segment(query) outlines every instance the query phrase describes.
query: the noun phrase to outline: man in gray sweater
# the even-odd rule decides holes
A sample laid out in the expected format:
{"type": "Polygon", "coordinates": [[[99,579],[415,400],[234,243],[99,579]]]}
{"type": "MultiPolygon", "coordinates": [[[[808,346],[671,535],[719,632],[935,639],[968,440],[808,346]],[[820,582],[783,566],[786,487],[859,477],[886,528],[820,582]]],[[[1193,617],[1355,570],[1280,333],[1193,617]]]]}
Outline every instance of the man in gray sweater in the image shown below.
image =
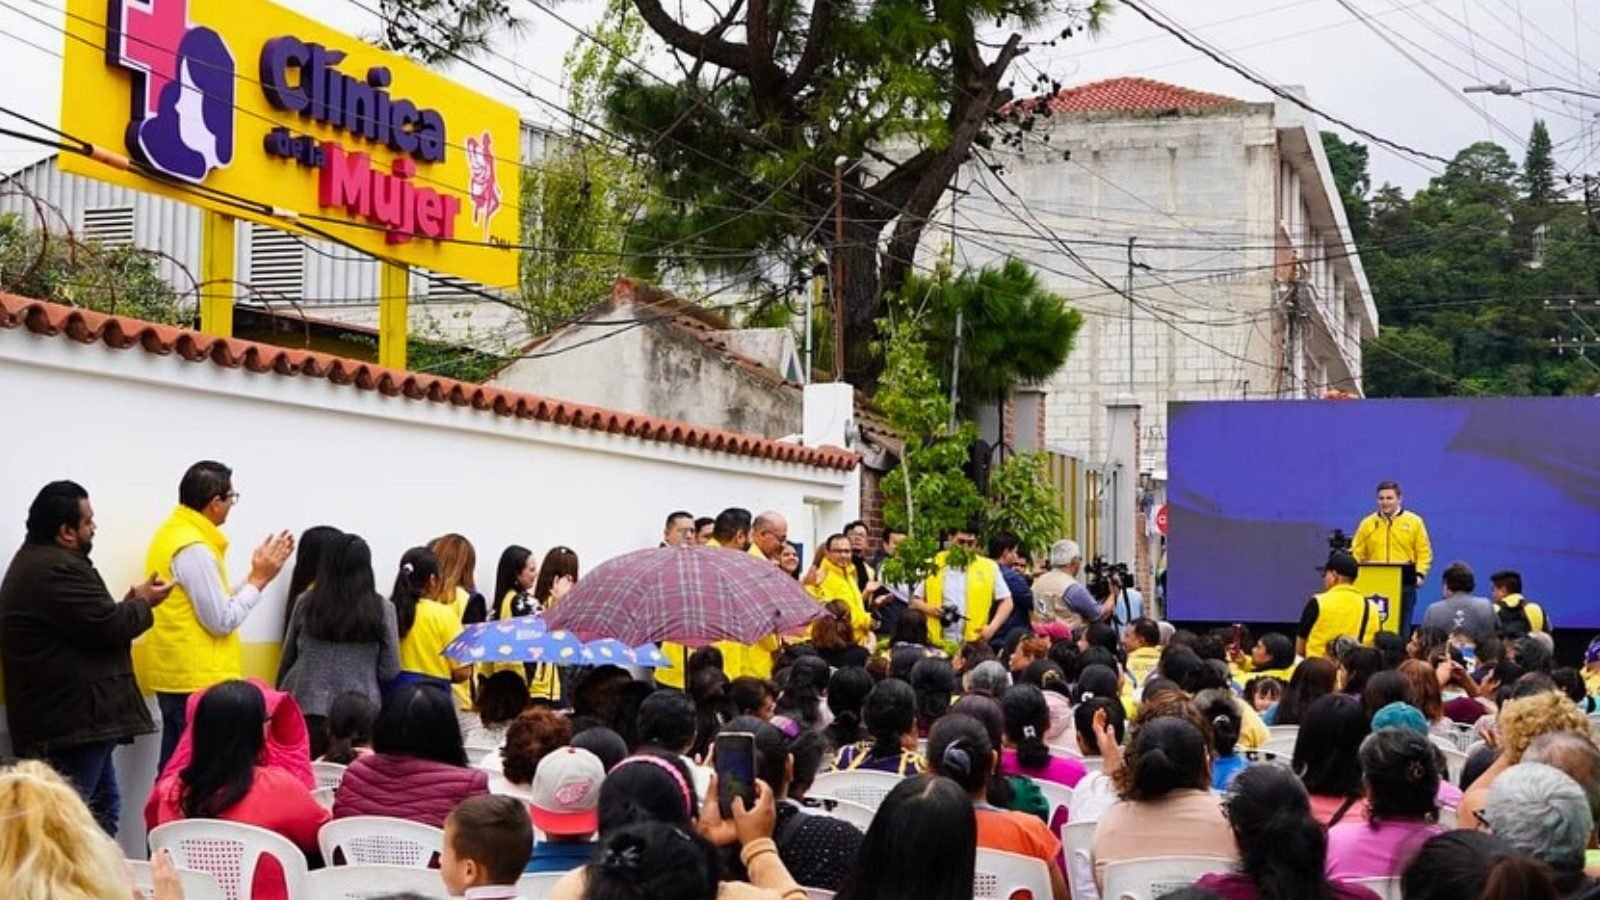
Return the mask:
{"type": "Polygon", "coordinates": [[[1443,582],[1446,592],[1445,596],[1428,607],[1421,625],[1441,628],[1448,633],[1461,632],[1471,636],[1476,643],[1496,633],[1496,618],[1492,603],[1486,598],[1473,595],[1476,578],[1467,563],[1456,561],[1443,571],[1443,582]]]}

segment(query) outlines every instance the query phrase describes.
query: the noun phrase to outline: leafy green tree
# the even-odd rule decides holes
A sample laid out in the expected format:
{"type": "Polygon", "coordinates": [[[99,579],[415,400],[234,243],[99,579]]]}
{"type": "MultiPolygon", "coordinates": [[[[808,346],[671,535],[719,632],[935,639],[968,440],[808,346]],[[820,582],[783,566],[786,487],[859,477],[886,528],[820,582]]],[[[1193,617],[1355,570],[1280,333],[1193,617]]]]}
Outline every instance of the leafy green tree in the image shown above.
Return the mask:
{"type": "Polygon", "coordinates": [[[1030,555],[1039,557],[1065,533],[1066,525],[1060,495],[1048,478],[1048,456],[1043,453],[1032,452],[1011,454],[991,471],[987,501],[986,532],[990,535],[1003,531],[1017,535],[1030,555]]]}
{"type": "MultiPolygon", "coordinates": [[[[875,400],[890,424],[905,440],[900,461],[881,481],[886,525],[908,534],[886,567],[886,578],[895,583],[917,583],[929,575],[944,532],[970,524],[983,510],[985,501],[963,470],[977,429],[970,422],[952,426],[953,411],[931,364],[920,323],[908,318],[882,324],[884,337],[878,346],[884,360],[884,371],[875,400]]],[[[965,564],[965,551],[952,547],[952,564],[965,564]]]]}
{"type": "MultiPolygon", "coordinates": [[[[1018,259],[1008,258],[1003,263],[952,274],[942,265],[930,277],[912,276],[898,294],[904,315],[922,309],[923,338],[935,360],[948,361],[953,357],[958,312],[960,316],[961,350],[958,388],[964,409],[979,403],[1002,402],[1018,385],[1042,381],[1057,371],[1068,357],[1083,320],[1081,313],[1068,305],[1065,299],[1045,289],[1035,272],[1018,259]]],[[[940,366],[947,388],[950,374],[947,362],[940,366]]]]}
{"type": "MultiPolygon", "coordinates": [[[[777,264],[786,269],[788,283],[808,277],[815,243],[827,242],[843,313],[844,369],[851,381],[868,386],[884,361],[869,351],[886,299],[910,277],[921,236],[957,170],[969,159],[980,136],[999,126],[1012,96],[1013,64],[1025,51],[1023,33],[1048,21],[1063,39],[1096,23],[1106,0],[1065,7],[1042,0],[885,0],[855,4],[826,0],[716,0],[676,7],[658,0],[632,0],[632,5],[678,70],[670,84],[630,68],[618,69],[604,97],[608,123],[646,158],[657,198],[639,219],[629,245],[642,255],[673,255],[683,267],[744,278],[777,264]],[[836,165],[843,188],[838,191],[842,239],[833,238],[836,165]]],[[[394,0],[423,5],[447,0],[394,0]]]]}
{"type": "Polygon", "coordinates": [[[1323,131],[1320,136],[1334,180],[1345,209],[1353,238],[1359,243],[1368,234],[1371,212],[1368,195],[1371,190],[1368,147],[1356,141],[1346,142],[1333,132],[1323,131]]]}
{"type": "Polygon", "coordinates": [[[29,297],[172,325],[188,324],[195,313],[194,299],[180,296],[159,272],[159,256],[131,245],[109,246],[93,242],[81,243],[30,228],[19,215],[0,214],[0,289],[29,297]]]}

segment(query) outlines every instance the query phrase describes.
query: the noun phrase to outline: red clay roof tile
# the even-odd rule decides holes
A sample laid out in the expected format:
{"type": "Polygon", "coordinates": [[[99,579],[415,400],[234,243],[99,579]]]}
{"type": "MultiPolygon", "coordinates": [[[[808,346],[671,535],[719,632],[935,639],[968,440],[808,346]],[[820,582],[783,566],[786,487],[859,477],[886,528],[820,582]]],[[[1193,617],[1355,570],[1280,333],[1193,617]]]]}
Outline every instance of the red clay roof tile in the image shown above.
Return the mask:
{"type": "Polygon", "coordinates": [[[750,436],[691,426],[681,422],[582,405],[530,394],[523,394],[417,373],[396,371],[356,360],[224,337],[0,293],[0,330],[21,329],[42,336],[62,336],[84,344],[101,343],[113,349],[141,348],[146,353],[177,356],[190,363],[208,360],[217,366],[283,375],[323,378],[333,383],[393,396],[463,406],[501,416],[521,418],[774,461],[791,461],[811,466],[847,471],[857,466],[857,454],[834,447],[809,448],[750,436]]]}
{"type": "MultiPolygon", "coordinates": [[[[1217,94],[1199,91],[1147,78],[1125,77],[1104,80],[1067,88],[1047,98],[1052,112],[1104,112],[1218,107],[1241,104],[1245,101],[1217,94]]],[[[1022,102],[1031,105],[1045,97],[1022,102]]]]}

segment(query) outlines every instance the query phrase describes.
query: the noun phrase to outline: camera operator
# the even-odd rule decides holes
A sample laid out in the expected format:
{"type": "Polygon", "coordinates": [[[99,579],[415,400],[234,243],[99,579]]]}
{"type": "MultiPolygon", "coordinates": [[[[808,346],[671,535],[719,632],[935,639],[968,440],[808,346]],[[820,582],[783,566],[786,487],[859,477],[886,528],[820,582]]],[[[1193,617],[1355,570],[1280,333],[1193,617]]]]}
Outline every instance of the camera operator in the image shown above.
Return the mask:
{"type": "Polygon", "coordinates": [[[1060,631],[1070,632],[1103,619],[1106,610],[1076,577],[1082,569],[1083,561],[1079,544],[1069,539],[1064,539],[1051,546],[1048,560],[1050,570],[1039,576],[1033,584],[1035,602],[1033,619],[1036,630],[1058,636],[1060,631]]]}

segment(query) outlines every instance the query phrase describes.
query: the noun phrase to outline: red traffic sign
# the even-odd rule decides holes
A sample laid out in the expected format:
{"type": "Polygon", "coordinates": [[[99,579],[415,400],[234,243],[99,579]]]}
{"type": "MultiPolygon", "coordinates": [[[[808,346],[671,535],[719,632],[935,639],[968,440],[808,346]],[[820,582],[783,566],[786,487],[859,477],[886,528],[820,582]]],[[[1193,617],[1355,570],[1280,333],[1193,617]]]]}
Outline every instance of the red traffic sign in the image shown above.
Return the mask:
{"type": "Polygon", "coordinates": [[[1168,505],[1164,504],[1157,509],[1155,516],[1155,522],[1156,528],[1160,535],[1164,536],[1168,536],[1168,505]]]}

